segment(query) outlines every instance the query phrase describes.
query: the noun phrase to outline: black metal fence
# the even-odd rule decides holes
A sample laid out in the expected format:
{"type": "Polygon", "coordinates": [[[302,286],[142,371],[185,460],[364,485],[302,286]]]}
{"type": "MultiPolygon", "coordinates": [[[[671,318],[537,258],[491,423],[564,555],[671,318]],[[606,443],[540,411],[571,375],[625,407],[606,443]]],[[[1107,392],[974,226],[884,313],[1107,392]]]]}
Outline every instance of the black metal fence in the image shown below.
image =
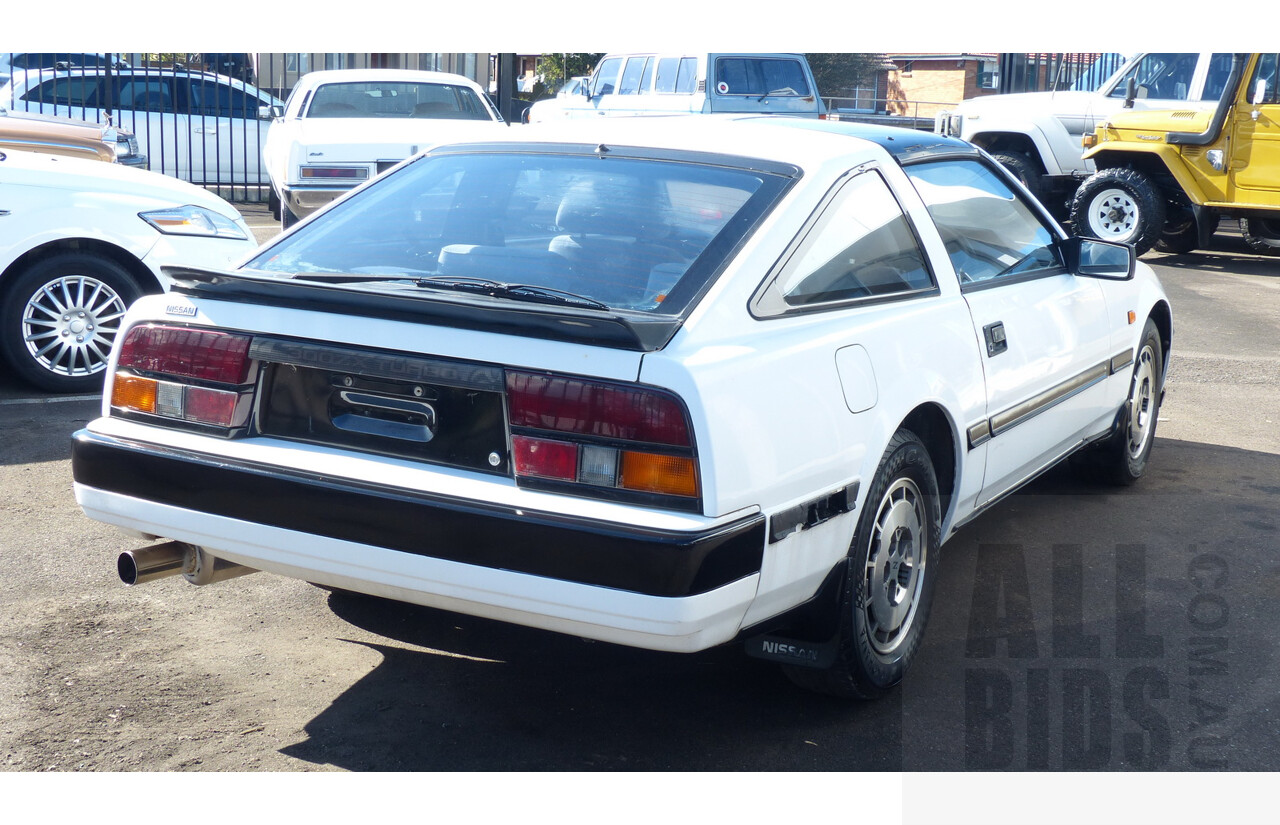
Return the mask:
{"type": "Polygon", "coordinates": [[[998,63],[998,92],[1011,93],[1074,89],[1082,91],[1094,91],[1124,63],[1123,55],[1116,53],[1013,53],[1000,55],[998,63]]]}
{"type": "Polygon", "coordinates": [[[202,185],[235,202],[265,201],[270,180],[262,164],[262,151],[271,119],[269,107],[282,104],[300,77],[316,69],[399,68],[454,72],[486,85],[490,75],[489,55],[470,53],[258,53],[165,53],[123,54],[65,53],[0,53],[0,107],[112,124],[134,135],[139,153],[147,156],[149,169],[202,185]]]}

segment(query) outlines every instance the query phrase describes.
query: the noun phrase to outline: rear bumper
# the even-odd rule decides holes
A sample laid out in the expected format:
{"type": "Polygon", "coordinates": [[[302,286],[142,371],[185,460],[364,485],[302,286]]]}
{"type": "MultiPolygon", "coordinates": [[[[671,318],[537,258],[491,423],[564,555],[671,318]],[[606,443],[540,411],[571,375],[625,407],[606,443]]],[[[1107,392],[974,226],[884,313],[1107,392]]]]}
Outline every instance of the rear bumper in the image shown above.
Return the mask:
{"type": "Polygon", "coordinates": [[[237,563],[325,584],[625,644],[663,650],[699,650],[732,638],[755,594],[765,543],[765,520],[757,515],[701,532],[664,531],[526,511],[255,465],[82,431],[73,440],[73,470],[77,499],[90,517],[150,534],[190,542],[237,563]]]}
{"type": "Polygon", "coordinates": [[[327,185],[311,186],[299,184],[283,186],[283,200],[294,214],[300,218],[306,217],[343,195],[359,184],[353,183],[342,185],[327,185]]]}

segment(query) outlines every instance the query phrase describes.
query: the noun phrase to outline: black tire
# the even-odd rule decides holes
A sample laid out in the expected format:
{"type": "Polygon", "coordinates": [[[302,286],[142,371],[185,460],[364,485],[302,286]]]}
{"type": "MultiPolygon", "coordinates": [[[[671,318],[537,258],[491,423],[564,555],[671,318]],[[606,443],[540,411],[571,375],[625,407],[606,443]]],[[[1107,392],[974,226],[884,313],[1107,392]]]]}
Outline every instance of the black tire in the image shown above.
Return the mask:
{"type": "Polygon", "coordinates": [[[48,392],[76,393],[100,391],[111,347],[120,329],[124,310],[144,292],[124,267],[107,258],[79,252],[63,252],[34,263],[4,284],[0,320],[0,351],[19,377],[48,392]]]}
{"type": "Polygon", "coordinates": [[[926,447],[915,434],[902,428],[892,437],[872,481],[849,549],[848,572],[841,595],[837,660],[829,669],[783,666],[788,678],[803,688],[844,698],[876,699],[901,681],[922,640],[932,600],[941,535],[941,514],[936,475],[926,447]]]}
{"type": "Polygon", "coordinates": [[[1169,221],[1155,244],[1154,248],[1158,251],[1170,254],[1181,254],[1193,251],[1199,246],[1199,231],[1194,218],[1189,215],[1184,219],[1180,220],[1176,223],[1169,221]]]}
{"type": "Polygon", "coordinates": [[[1037,164],[1025,154],[1018,152],[1010,151],[1008,152],[993,153],[992,157],[1013,174],[1036,199],[1045,204],[1046,193],[1041,172],[1037,164]]]}
{"type": "Polygon", "coordinates": [[[268,205],[271,216],[277,220],[282,220],[281,201],[273,187],[268,187],[268,205]]]}
{"type": "Polygon", "coordinates": [[[288,206],[281,204],[281,219],[282,229],[288,229],[300,221],[300,219],[288,206]]]}
{"type": "Polygon", "coordinates": [[[1247,245],[1256,253],[1271,256],[1280,256],[1280,218],[1241,217],[1239,221],[1240,230],[1247,245]]]}
{"type": "Polygon", "coordinates": [[[1154,322],[1147,319],[1135,358],[1129,394],[1118,414],[1116,430],[1107,440],[1086,455],[1088,467],[1099,480],[1122,486],[1132,485],[1145,473],[1154,443],[1163,391],[1164,359],[1160,333],[1154,322]]]}
{"type": "Polygon", "coordinates": [[[1101,170],[1084,181],[1071,200],[1070,217],[1075,233],[1082,236],[1131,243],[1139,255],[1150,250],[1160,238],[1165,228],[1166,204],[1159,190],[1145,174],[1131,168],[1117,167],[1101,170]]]}

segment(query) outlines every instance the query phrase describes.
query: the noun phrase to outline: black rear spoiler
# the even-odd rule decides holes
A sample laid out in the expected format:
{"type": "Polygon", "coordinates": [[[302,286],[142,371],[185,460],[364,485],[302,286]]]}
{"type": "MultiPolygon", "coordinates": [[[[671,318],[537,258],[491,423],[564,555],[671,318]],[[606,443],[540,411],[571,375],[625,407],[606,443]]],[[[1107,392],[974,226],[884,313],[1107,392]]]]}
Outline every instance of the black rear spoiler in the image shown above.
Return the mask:
{"type": "Polygon", "coordinates": [[[653,352],[666,345],[682,325],[681,317],[652,315],[636,312],[623,312],[527,303],[462,294],[386,289],[373,290],[348,284],[337,284],[235,272],[166,266],[161,270],[174,281],[170,292],[214,300],[424,323],[548,339],[640,352],[653,352]]]}

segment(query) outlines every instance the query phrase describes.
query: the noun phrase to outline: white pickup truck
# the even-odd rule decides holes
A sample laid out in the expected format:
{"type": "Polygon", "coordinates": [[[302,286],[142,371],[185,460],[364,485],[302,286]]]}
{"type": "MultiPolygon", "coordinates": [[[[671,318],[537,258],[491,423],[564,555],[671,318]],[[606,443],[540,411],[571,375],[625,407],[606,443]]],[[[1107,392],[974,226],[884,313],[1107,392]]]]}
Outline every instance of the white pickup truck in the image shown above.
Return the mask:
{"type": "Polygon", "coordinates": [[[1231,53],[1141,53],[1131,58],[1095,92],[1067,90],[989,96],[965,100],[954,109],[938,114],[934,130],[938,133],[962,138],[986,150],[1016,175],[1028,189],[1050,209],[1061,214],[1081,180],[1094,171],[1092,163],[1082,158],[1082,136],[1093,132],[1097,121],[1128,106],[1137,109],[1212,109],[1220,97],[1230,69],[1231,53]]]}

